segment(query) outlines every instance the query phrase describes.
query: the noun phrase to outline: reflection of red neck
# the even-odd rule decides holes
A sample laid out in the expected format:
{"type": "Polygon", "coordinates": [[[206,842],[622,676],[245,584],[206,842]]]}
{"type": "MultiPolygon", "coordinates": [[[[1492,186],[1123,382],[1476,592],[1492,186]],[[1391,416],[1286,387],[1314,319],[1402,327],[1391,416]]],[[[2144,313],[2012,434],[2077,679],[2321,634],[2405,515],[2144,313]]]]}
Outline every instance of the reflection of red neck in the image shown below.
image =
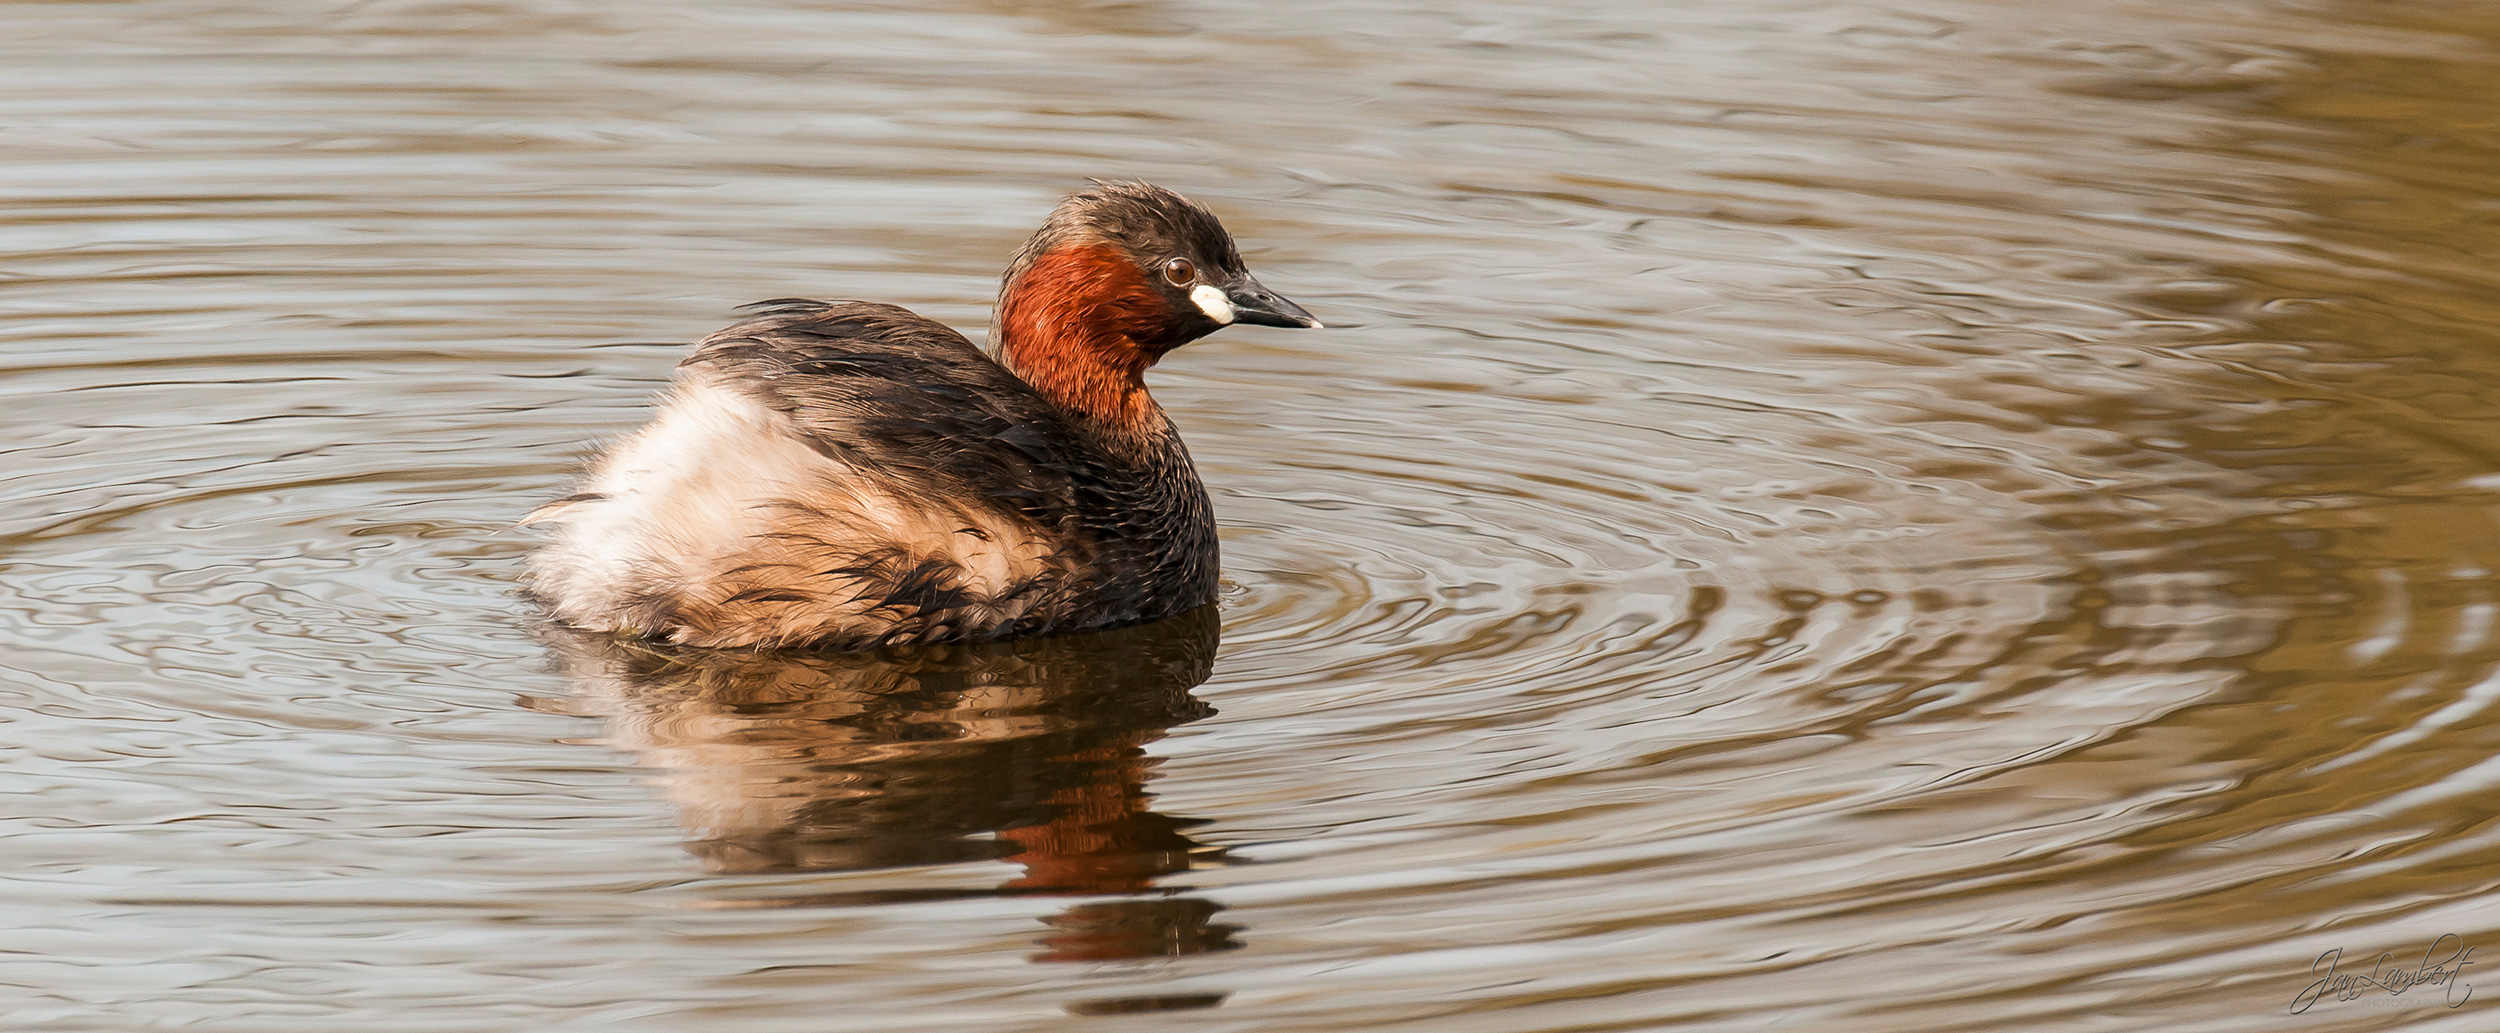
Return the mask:
{"type": "Polygon", "coordinates": [[[1143,372],[1159,356],[1145,341],[1153,339],[1164,315],[1164,303],[1126,256],[1109,244],[1085,243],[1059,247],[1037,257],[1009,286],[1000,301],[993,328],[999,354],[1005,365],[1046,397],[1066,408],[1124,432],[1142,432],[1158,409],[1143,389],[1143,372]]]}
{"type": "Polygon", "coordinates": [[[1025,875],[1006,884],[1006,888],[1063,893],[1133,893],[1148,889],[1155,877],[1186,869],[1193,844],[1149,811],[1143,786],[1146,762],[1138,745],[1118,743],[1081,751],[1058,759],[1080,765],[1088,778],[1079,784],[1060,789],[1044,801],[1053,811],[1047,823],[1001,830],[999,837],[1022,848],[1003,860],[1025,866],[1025,875]]]}

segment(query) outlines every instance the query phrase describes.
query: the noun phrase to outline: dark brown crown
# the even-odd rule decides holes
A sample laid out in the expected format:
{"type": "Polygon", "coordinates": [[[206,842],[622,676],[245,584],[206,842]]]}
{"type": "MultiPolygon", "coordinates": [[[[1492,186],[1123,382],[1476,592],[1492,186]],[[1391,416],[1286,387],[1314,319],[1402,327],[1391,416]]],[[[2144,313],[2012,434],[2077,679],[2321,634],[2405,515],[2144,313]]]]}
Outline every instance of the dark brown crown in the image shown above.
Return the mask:
{"type": "Polygon", "coordinates": [[[1234,242],[1213,213],[1177,192],[1142,182],[1112,183],[1097,181],[1094,188],[1068,197],[1053,210],[1039,230],[1015,254],[1002,280],[1002,295],[1044,254],[1071,245],[1106,243],[1115,246],[1140,267],[1150,269],[1171,257],[1183,257],[1227,277],[1247,271],[1234,242]]]}

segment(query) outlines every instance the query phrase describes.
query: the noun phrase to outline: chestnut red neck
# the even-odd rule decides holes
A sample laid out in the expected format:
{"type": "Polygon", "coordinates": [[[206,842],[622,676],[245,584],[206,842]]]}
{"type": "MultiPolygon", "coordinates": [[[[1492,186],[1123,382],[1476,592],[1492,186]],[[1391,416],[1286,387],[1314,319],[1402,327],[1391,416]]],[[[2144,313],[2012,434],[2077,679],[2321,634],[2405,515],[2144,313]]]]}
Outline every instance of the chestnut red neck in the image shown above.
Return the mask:
{"type": "Polygon", "coordinates": [[[1000,361],[1047,398],[1122,437],[1144,436],[1161,422],[1161,411],[1144,390],[1143,373],[1165,350],[1157,344],[1171,318],[1164,301],[1130,258],[1108,243],[1082,242],[1062,246],[1035,257],[1003,292],[993,326],[1000,361]]]}

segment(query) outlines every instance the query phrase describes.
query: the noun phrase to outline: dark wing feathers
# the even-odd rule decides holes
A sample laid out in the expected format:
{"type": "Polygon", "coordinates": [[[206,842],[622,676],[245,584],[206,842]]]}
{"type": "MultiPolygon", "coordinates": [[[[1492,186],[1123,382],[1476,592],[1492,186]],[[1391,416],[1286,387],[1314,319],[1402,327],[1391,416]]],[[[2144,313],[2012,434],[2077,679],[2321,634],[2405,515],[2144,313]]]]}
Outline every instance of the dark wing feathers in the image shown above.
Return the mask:
{"type": "Polygon", "coordinates": [[[784,299],[757,304],[765,313],[713,334],[680,365],[715,373],[790,419],[812,446],[866,475],[906,489],[1019,512],[1044,528],[1059,528],[1080,515],[1079,483],[1098,478],[1103,457],[1058,408],[955,331],[896,306],[854,301],[819,302],[784,299]]]}

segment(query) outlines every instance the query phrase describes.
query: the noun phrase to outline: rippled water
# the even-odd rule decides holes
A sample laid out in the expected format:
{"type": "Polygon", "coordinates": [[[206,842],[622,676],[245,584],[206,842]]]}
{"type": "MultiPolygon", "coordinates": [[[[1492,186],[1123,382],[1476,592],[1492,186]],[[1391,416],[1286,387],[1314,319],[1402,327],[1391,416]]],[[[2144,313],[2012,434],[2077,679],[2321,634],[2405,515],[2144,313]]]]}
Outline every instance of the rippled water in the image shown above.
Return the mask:
{"type": "Polygon", "coordinates": [[[2470,2],[1933,0],[1381,5],[1057,4],[155,3],[0,5],[0,779],[17,803],[0,820],[0,1000],[13,1030],[1186,1030],[2492,1030],[2500,981],[2450,1008],[2479,975],[2299,1004],[2321,954],[2416,967],[2437,939],[2500,952],[2500,637],[2500,9],[2470,2]],[[888,298],[977,332],[1005,254],[1083,176],[1149,177],[1214,204],[1267,281],[1342,329],[1229,331],[1176,354],[1155,377],[1213,488],[1227,538],[1221,613],[1105,635],[877,658],[669,654],[539,629],[514,593],[522,512],[560,492],[590,443],[633,426],[684,345],[749,300],[789,295],[888,298]]]}

